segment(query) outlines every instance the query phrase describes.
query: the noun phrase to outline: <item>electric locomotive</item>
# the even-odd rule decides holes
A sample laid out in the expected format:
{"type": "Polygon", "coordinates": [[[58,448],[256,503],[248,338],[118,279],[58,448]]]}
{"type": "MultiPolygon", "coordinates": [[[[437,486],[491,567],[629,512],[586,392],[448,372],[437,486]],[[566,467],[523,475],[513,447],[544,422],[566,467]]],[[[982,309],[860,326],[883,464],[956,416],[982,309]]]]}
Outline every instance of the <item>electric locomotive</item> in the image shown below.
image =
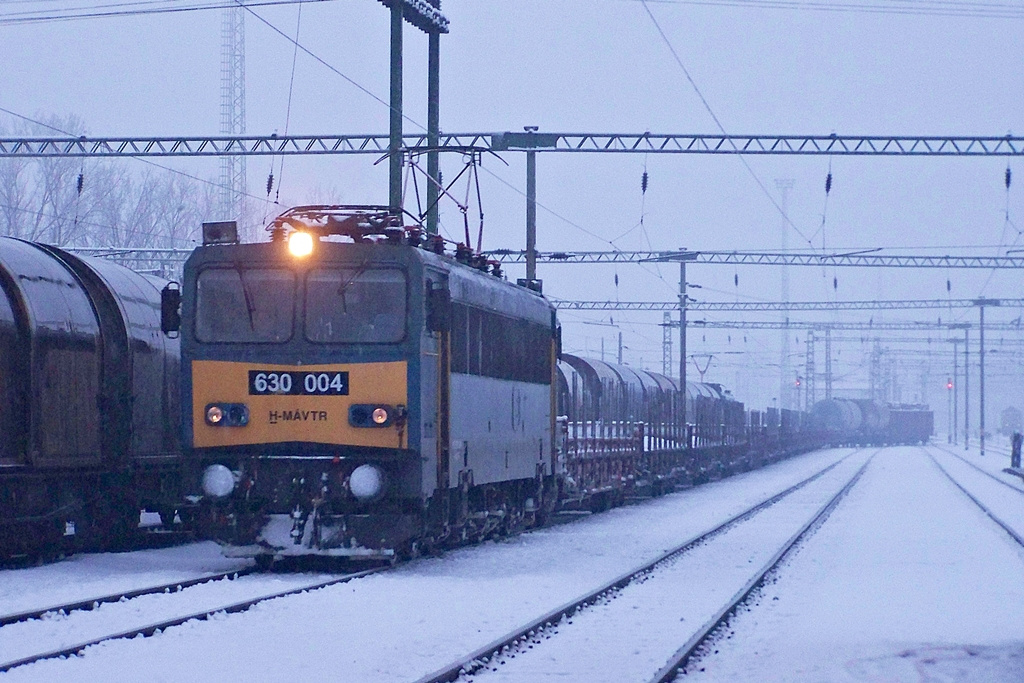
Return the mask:
{"type": "Polygon", "coordinates": [[[414,553],[422,547],[478,540],[539,522],[557,498],[553,379],[558,337],[554,308],[538,292],[505,281],[496,266],[460,247],[453,258],[440,238],[403,225],[382,206],[308,206],[291,209],[272,222],[270,242],[240,244],[233,224],[204,224],[204,243],[185,263],[181,294],[181,320],[174,320],[178,301],[165,301],[171,329],[181,326],[183,437],[196,487],[203,490],[203,526],[222,543],[225,553],[268,562],[284,556],[317,555],[386,559],[414,553]]]}

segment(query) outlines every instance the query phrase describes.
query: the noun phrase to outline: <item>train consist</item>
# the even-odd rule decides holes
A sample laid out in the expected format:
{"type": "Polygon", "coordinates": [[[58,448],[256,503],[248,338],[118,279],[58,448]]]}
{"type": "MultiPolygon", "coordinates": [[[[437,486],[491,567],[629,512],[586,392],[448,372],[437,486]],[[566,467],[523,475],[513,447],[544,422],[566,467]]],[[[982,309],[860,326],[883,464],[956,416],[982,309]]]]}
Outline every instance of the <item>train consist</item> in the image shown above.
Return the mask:
{"type": "Polygon", "coordinates": [[[139,523],[139,510],[144,507],[171,515],[181,501],[179,424],[176,418],[179,378],[177,341],[161,334],[161,290],[167,283],[102,260],[79,258],[61,249],[0,237],[0,557],[69,548],[100,548],[120,545],[139,523]]]}
{"type": "Polygon", "coordinates": [[[56,248],[0,238],[0,557],[55,549],[112,547],[131,535],[144,508],[220,542],[226,553],[268,563],[285,556],[323,555],[359,559],[389,559],[501,535],[539,524],[557,509],[598,509],[753,468],[825,444],[923,442],[931,434],[931,413],[921,406],[882,406],[866,401],[825,401],[808,414],[786,410],[748,411],[719,384],[687,383],[663,375],[563,353],[555,309],[539,292],[506,281],[498,268],[460,245],[452,254],[440,238],[400,224],[383,207],[313,206],[289,209],[272,223],[270,242],[241,245],[233,223],[204,224],[204,243],[185,264],[181,289],[101,260],[83,259],[56,248]]]}
{"type": "Polygon", "coordinates": [[[865,399],[848,399],[834,398],[816,402],[810,412],[810,423],[814,429],[826,435],[832,444],[847,443],[869,445],[923,444],[928,442],[934,431],[933,413],[927,405],[911,404],[885,404],[865,399]]]}
{"type": "Polygon", "coordinates": [[[399,225],[383,207],[314,206],[291,209],[274,221],[270,243],[238,244],[230,227],[208,224],[205,243],[186,262],[182,286],[183,437],[194,484],[204,491],[203,525],[232,554],[262,558],[312,554],[361,558],[393,557],[422,549],[474,541],[537,524],[558,507],[604,508],[633,495],[645,495],[752,467],[818,443],[798,414],[748,413],[718,385],[692,384],[684,392],[672,378],[560,353],[560,331],[553,307],[539,292],[504,281],[497,268],[462,248],[449,255],[442,240],[399,225]]]}

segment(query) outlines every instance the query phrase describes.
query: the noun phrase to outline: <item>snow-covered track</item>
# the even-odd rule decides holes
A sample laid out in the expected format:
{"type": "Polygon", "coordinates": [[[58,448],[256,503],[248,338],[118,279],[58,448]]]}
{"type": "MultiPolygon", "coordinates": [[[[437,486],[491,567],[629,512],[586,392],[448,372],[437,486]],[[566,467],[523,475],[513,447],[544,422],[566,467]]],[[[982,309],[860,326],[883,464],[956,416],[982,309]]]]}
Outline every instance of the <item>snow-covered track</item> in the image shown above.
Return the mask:
{"type": "Polygon", "coordinates": [[[685,668],[692,657],[699,652],[704,644],[726,625],[739,608],[746,603],[751,596],[776,570],[784,559],[814,530],[821,525],[860,479],[873,458],[869,458],[843,487],[823,505],[809,521],[805,523],[723,607],[681,647],[653,677],[650,683],[668,683],[675,680],[680,673],[685,673],[685,668]]]}
{"type": "MultiPolygon", "coordinates": [[[[947,471],[927,449],[923,448],[921,450],[930,458],[933,463],[946,477],[950,482],[972,501],[995,523],[1020,545],[1024,548],[1024,538],[1015,530],[999,517],[986,505],[970,492],[947,471]]],[[[1013,486],[1006,485],[1019,492],[1020,490],[1013,486]]]]}
{"type": "Polygon", "coordinates": [[[965,458],[954,451],[942,446],[938,446],[939,450],[952,456],[960,460],[974,469],[992,479],[998,482],[1006,487],[1024,495],[1024,489],[1021,488],[1001,479],[990,472],[980,467],[976,464],[965,458]]]}
{"type": "MultiPolygon", "coordinates": [[[[592,591],[559,607],[473,652],[418,680],[417,683],[448,683],[485,668],[491,660],[510,649],[528,643],[545,630],[589,607],[612,596],[626,586],[654,572],[661,565],[672,561],[695,547],[703,544],[778,502],[826,474],[858,451],[847,455],[814,474],[782,491],[733,516],[709,530],[691,538],[641,566],[628,572],[592,591]]],[[[861,468],[855,478],[860,476],[861,468]]]]}
{"type": "Polygon", "coordinates": [[[77,655],[88,647],[112,640],[134,638],[138,636],[149,637],[159,633],[166,629],[192,621],[205,621],[218,614],[230,614],[243,612],[262,602],[344,583],[370,575],[391,569],[390,565],[369,569],[313,583],[255,597],[211,609],[163,620],[158,622],[95,638],[73,645],[0,663],[0,674],[17,667],[48,659],[77,655]]]}
{"type": "Polygon", "coordinates": [[[40,609],[34,609],[12,614],[0,616],[0,627],[33,619],[38,619],[49,613],[69,613],[73,611],[85,611],[96,609],[101,604],[117,602],[152,594],[174,592],[190,587],[224,579],[232,580],[245,575],[255,572],[256,568],[245,568],[232,571],[225,572],[138,589],[121,591],[102,596],[84,599],[40,609]]]}

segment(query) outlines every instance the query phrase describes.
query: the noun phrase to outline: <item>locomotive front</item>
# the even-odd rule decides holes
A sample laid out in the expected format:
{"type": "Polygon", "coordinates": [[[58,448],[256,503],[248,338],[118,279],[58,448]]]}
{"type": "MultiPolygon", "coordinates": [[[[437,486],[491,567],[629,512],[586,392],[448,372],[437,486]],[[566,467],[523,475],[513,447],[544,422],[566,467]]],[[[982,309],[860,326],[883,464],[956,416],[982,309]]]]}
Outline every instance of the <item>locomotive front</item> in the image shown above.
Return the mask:
{"type": "Polygon", "coordinates": [[[424,271],[417,250],[397,243],[321,241],[315,233],[278,231],[270,243],[240,244],[230,239],[197,249],[186,264],[182,289],[182,346],[184,425],[197,487],[203,491],[202,522],[230,555],[263,558],[315,554],[361,558],[388,558],[410,544],[423,526],[423,464],[415,445],[418,435],[419,346],[424,324],[424,271]]]}

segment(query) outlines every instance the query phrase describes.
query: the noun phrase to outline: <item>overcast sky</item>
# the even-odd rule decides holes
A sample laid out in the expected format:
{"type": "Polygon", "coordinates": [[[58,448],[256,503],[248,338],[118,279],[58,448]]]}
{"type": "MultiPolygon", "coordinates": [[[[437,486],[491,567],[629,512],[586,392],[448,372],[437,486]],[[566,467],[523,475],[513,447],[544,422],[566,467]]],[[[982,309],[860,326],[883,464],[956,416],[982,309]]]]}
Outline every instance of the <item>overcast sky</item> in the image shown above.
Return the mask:
{"type": "MultiPolygon", "coordinates": [[[[791,9],[668,2],[647,3],[668,42],[640,2],[628,0],[444,0],[452,31],[442,39],[442,129],[449,131],[502,131],[535,124],[545,131],[716,133],[716,124],[672,55],[674,49],[725,130],[731,133],[1004,135],[1024,132],[1024,19],[816,10],[810,1],[791,9]]],[[[778,249],[783,219],[761,185],[779,202],[776,179],[791,179],[789,247],[844,248],[892,247],[905,251],[997,254],[1024,244],[1023,168],[1008,195],[1003,182],[1007,159],[749,157],[750,172],[737,157],[558,154],[539,156],[539,249],[674,249],[778,249]],[[833,188],[825,211],[825,178],[831,165],[833,188]],[[640,178],[645,167],[651,179],[646,197],[641,197],[640,178]]],[[[0,106],[30,117],[77,114],[92,135],[216,134],[219,130],[221,11],[14,25],[2,23],[2,13],[64,4],[0,2],[0,30],[5,64],[0,71],[0,106]]],[[[388,11],[376,0],[340,0],[303,4],[298,42],[359,85],[386,99],[388,90],[388,11]]],[[[943,298],[950,278],[953,297],[1024,296],[1017,273],[790,269],[790,299],[943,298]]],[[[387,132],[388,108],[300,51],[295,67],[289,131],[293,133],[387,132]]],[[[690,351],[717,353],[706,378],[735,387],[741,398],[762,406],[778,395],[778,332],[692,332],[690,351]]],[[[284,132],[294,46],[251,15],[246,16],[247,126],[250,133],[284,132]]],[[[285,161],[281,201],[386,202],[386,165],[370,157],[285,161]]],[[[676,268],[541,266],[546,294],[574,299],[670,300],[678,285],[676,268]]],[[[661,369],[661,314],[614,314],[615,328],[582,323],[610,320],[598,314],[564,314],[567,349],[599,355],[602,336],[610,358],[620,328],[628,363],[661,369]]],[[[486,249],[524,245],[524,158],[486,159],[483,180],[486,249]]],[[[767,268],[695,265],[690,277],[705,287],[693,296],[705,300],[778,300],[779,273],[767,268]]],[[[406,30],[406,112],[415,122],[425,123],[426,38],[410,27],[406,30]]],[[[837,394],[866,388],[864,344],[837,345],[837,394]]],[[[932,359],[925,395],[944,412],[947,360],[932,359]]],[[[270,24],[295,37],[298,5],[254,9],[270,24]]],[[[873,316],[880,319],[975,318],[977,312],[932,311],[873,316]]],[[[249,192],[261,196],[271,161],[249,160],[249,192]]],[[[176,161],[174,165],[216,178],[216,163],[176,161]]],[[[444,209],[445,228],[455,238],[462,230],[457,210],[444,209]]],[[[803,372],[803,334],[791,345],[795,372],[803,372]]],[[[995,369],[990,383],[1004,382],[1002,403],[1011,401],[1005,366],[995,369]]],[[[905,387],[904,401],[921,394],[921,369],[915,387],[905,387]]],[[[448,178],[460,169],[459,158],[442,163],[448,178]]],[[[1021,311],[993,311],[989,319],[1013,319],[1021,311]]],[[[874,3],[878,5],[933,7],[940,3],[874,3]]],[[[820,319],[868,319],[867,314],[820,319]]],[[[15,122],[0,113],[0,126],[15,122]]],[[[921,356],[901,361],[915,367],[921,356]]]]}

